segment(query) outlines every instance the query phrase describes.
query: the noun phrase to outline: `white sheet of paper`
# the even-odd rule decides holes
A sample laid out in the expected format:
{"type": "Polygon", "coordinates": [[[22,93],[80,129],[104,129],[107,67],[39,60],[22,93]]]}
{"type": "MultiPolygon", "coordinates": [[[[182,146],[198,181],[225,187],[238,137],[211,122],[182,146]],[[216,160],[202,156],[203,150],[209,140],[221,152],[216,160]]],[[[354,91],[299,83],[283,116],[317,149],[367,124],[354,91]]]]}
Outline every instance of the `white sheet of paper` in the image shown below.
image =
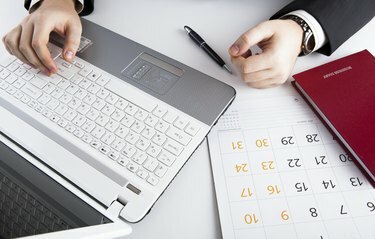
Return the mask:
{"type": "Polygon", "coordinates": [[[248,98],[244,97],[234,102],[209,135],[208,139],[222,232],[224,239],[300,238],[307,239],[375,238],[375,191],[364,176],[301,97],[296,92],[286,96],[248,98]]]}

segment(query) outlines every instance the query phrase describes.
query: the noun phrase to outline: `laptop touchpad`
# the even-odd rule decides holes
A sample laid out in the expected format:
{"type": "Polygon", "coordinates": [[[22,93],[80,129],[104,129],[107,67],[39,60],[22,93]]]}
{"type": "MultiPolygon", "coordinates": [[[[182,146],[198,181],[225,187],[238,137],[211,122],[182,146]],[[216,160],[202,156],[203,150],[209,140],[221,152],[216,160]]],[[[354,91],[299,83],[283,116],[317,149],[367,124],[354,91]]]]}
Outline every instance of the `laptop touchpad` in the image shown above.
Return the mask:
{"type": "Polygon", "coordinates": [[[144,86],[161,95],[166,94],[171,87],[178,81],[183,74],[183,70],[150,55],[146,53],[142,53],[129,65],[121,72],[123,75],[144,86]]]}

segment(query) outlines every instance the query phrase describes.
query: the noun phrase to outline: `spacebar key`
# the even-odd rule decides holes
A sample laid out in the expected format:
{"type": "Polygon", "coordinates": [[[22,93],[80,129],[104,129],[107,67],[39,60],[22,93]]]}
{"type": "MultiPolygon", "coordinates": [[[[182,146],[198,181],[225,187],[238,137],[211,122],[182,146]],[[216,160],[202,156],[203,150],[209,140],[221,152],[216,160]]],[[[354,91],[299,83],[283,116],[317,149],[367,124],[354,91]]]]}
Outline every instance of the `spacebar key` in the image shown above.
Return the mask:
{"type": "Polygon", "coordinates": [[[112,80],[106,84],[105,87],[108,90],[129,101],[134,104],[149,112],[151,112],[156,108],[157,104],[153,102],[152,97],[147,97],[147,93],[143,93],[139,90],[125,82],[122,82],[118,80],[112,80]]]}

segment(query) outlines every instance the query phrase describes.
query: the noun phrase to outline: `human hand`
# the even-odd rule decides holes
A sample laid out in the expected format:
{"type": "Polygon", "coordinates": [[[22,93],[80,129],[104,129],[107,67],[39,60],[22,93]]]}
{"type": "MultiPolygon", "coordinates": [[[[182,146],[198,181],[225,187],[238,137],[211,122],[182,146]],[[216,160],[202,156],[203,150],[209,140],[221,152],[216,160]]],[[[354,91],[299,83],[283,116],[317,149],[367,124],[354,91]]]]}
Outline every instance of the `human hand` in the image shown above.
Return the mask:
{"type": "Polygon", "coordinates": [[[79,46],[82,27],[81,24],[80,19],[75,9],[75,0],[44,0],[38,9],[37,9],[22,20],[23,21],[3,37],[4,44],[8,52],[34,68],[38,68],[43,72],[49,75],[57,72],[57,68],[48,50],[47,45],[50,33],[53,31],[57,32],[60,36],[65,36],[65,42],[62,54],[67,61],[71,62],[79,46]]]}
{"type": "Polygon", "coordinates": [[[228,50],[233,64],[238,68],[241,73],[241,77],[244,82],[251,87],[258,88],[266,88],[282,84],[287,80],[294,66],[296,59],[300,52],[303,34],[302,28],[295,22],[291,20],[269,20],[261,23],[241,35],[228,50]],[[257,44],[262,50],[262,52],[253,56],[249,48],[257,44]]]}

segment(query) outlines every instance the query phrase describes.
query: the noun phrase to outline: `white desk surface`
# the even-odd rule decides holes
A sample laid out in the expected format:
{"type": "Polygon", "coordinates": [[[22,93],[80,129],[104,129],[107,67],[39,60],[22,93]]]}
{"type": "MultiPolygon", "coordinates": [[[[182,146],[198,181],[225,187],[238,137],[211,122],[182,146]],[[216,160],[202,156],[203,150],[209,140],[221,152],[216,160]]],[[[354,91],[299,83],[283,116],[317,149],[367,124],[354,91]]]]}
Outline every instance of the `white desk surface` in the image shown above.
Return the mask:
{"type": "MultiPolygon", "coordinates": [[[[250,89],[240,81],[238,74],[230,75],[218,66],[200,49],[192,42],[183,30],[183,25],[188,25],[197,31],[220,56],[231,66],[227,50],[233,41],[242,33],[259,22],[267,19],[289,1],[285,0],[267,0],[263,1],[249,0],[161,0],[157,1],[147,0],[129,0],[125,1],[113,0],[95,0],[95,12],[86,18],[127,37],[136,41],[231,85],[237,89],[237,99],[246,94],[251,94],[255,97],[287,93],[290,89],[290,84],[285,84],[280,87],[264,90],[250,89]]],[[[150,213],[141,222],[132,225],[133,231],[131,238],[137,239],[150,238],[197,238],[212,239],[221,238],[221,231],[207,145],[202,144],[160,199],[156,203],[150,213]]],[[[375,21],[374,19],[351,38],[330,57],[315,54],[299,59],[293,71],[296,73],[366,48],[375,54],[375,21]]],[[[23,19],[28,14],[23,7],[23,0],[0,0],[0,35],[2,36],[23,19]]],[[[4,48],[1,43],[0,54],[4,53],[4,48]]]]}

